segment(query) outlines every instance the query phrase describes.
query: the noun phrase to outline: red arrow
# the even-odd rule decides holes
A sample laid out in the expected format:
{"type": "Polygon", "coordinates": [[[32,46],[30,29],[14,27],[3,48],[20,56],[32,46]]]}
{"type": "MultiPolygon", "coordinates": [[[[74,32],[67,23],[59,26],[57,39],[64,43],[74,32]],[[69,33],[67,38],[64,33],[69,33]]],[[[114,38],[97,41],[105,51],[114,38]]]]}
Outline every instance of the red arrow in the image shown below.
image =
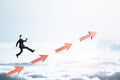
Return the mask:
{"type": "Polygon", "coordinates": [[[40,61],[44,62],[45,60],[48,56],[49,55],[40,55],[41,57],[36,59],[30,62],[33,64],[34,64],[40,61]]]}
{"type": "Polygon", "coordinates": [[[70,43],[64,43],[65,45],[55,50],[56,52],[57,53],[65,49],[69,50],[69,48],[70,48],[72,44],[70,43]]]}
{"type": "Polygon", "coordinates": [[[18,73],[19,74],[24,67],[20,66],[15,66],[16,69],[13,70],[7,73],[6,76],[11,76],[13,74],[18,73]]]}
{"type": "Polygon", "coordinates": [[[89,34],[86,35],[80,38],[80,41],[82,41],[90,37],[91,37],[91,40],[96,34],[96,32],[90,32],[88,31],[89,34]]]}

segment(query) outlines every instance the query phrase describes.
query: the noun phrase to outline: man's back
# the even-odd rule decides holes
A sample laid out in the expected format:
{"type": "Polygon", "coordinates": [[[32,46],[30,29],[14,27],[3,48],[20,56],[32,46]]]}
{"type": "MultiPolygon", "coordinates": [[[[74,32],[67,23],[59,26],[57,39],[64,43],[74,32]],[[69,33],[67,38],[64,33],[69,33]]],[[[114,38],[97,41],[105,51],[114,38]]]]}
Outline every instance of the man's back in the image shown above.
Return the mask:
{"type": "Polygon", "coordinates": [[[23,47],[24,45],[24,40],[23,39],[19,39],[18,41],[19,45],[19,47],[23,47]]]}

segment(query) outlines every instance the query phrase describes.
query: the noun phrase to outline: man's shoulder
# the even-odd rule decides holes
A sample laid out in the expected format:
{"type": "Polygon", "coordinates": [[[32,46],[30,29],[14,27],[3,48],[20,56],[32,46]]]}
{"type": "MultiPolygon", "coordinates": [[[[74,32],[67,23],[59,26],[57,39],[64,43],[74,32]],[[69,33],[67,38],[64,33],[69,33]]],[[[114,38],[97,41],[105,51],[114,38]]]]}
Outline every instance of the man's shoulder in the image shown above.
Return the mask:
{"type": "Polygon", "coordinates": [[[19,39],[18,41],[23,41],[23,39],[19,39]]]}

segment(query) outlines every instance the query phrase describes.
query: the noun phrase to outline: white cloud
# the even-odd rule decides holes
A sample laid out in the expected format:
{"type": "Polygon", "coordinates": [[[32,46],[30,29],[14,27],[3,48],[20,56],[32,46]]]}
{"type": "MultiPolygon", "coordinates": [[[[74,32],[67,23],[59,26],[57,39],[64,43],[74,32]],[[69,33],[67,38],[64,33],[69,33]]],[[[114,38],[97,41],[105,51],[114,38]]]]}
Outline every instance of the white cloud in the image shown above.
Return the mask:
{"type": "Polygon", "coordinates": [[[116,51],[120,51],[120,44],[112,44],[110,48],[112,50],[116,51]]]}
{"type": "Polygon", "coordinates": [[[114,41],[110,40],[102,40],[97,43],[97,47],[105,50],[108,49],[114,51],[119,51],[120,49],[120,44],[114,41]]]}
{"type": "Polygon", "coordinates": [[[5,73],[0,73],[0,80],[27,80],[23,77],[21,77],[16,75],[8,77],[7,77],[5,73]]]}

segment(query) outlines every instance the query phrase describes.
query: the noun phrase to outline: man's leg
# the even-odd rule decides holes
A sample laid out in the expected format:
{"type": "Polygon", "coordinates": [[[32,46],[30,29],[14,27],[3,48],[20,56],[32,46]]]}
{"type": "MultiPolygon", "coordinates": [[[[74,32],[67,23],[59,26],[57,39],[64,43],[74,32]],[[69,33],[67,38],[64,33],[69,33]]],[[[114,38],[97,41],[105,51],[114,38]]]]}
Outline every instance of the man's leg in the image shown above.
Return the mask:
{"type": "Polygon", "coordinates": [[[23,52],[23,48],[20,48],[20,51],[17,55],[16,53],[17,59],[19,55],[23,52]]]}
{"type": "Polygon", "coordinates": [[[35,50],[34,50],[30,48],[25,46],[24,49],[27,49],[33,53],[35,50]]]}

